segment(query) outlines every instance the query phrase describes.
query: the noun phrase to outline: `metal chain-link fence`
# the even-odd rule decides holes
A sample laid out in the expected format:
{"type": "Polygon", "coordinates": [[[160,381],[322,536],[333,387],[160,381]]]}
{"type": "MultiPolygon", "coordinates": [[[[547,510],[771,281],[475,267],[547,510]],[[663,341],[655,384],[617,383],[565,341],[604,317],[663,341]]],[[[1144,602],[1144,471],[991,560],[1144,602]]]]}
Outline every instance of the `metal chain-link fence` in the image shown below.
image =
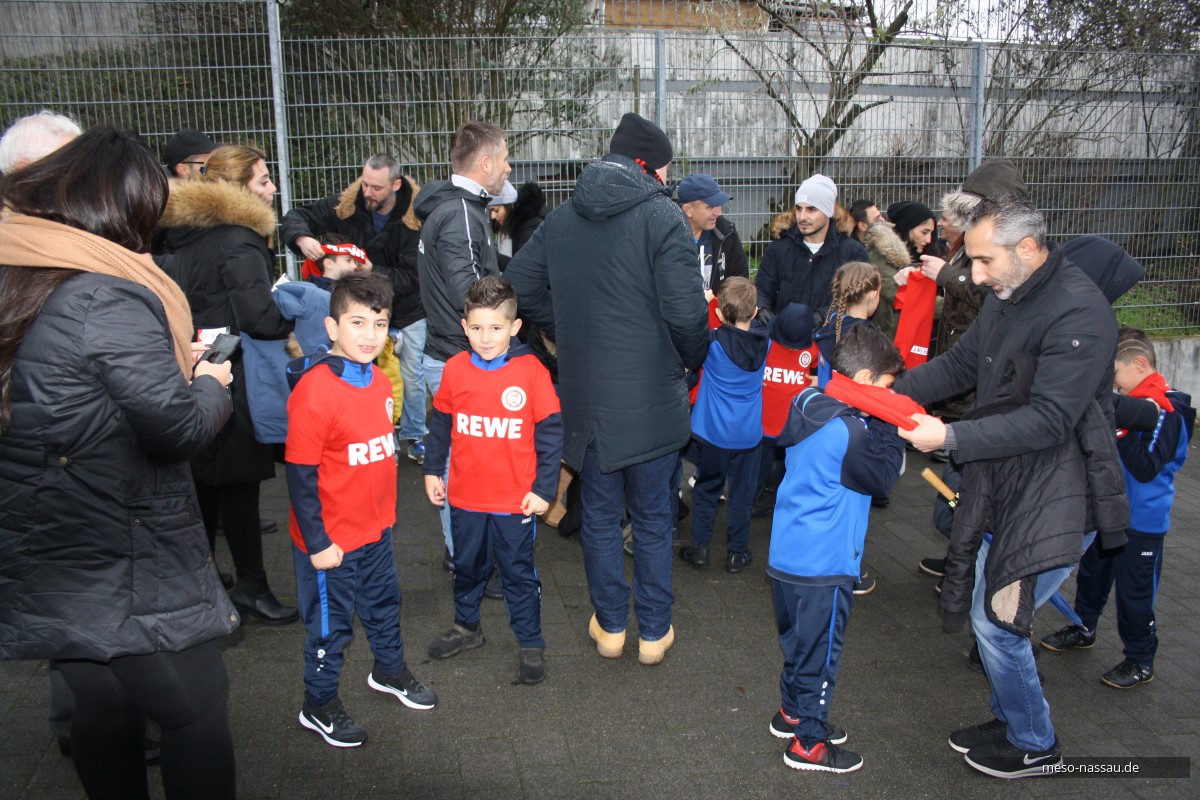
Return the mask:
{"type": "Polygon", "coordinates": [[[492,120],[508,131],[514,183],[537,179],[554,205],[566,198],[581,167],[604,152],[613,127],[623,112],[634,110],[664,126],[676,147],[675,180],[695,171],[710,172],[736,198],[726,207],[756,263],[774,214],[790,207],[797,182],[817,170],[835,178],[844,204],[867,197],[881,205],[915,199],[934,207],[986,155],[1014,158],[1057,239],[1085,233],[1108,236],[1147,266],[1147,279],[1122,301],[1121,320],[1166,333],[1200,333],[1200,56],[1194,53],[1091,52],[991,44],[900,40],[883,48],[861,38],[845,41],[818,25],[810,35],[760,29],[650,30],[612,27],[618,3],[605,4],[608,19],[569,36],[315,38],[280,35],[275,7],[263,0],[123,2],[5,2],[6,24],[0,32],[0,125],[45,106],[76,115],[84,125],[105,122],[138,128],[155,148],[180,127],[201,128],[219,140],[254,141],[275,156],[284,207],[336,193],[356,178],[368,154],[389,151],[421,182],[447,176],[449,136],[467,118],[492,120]]]}

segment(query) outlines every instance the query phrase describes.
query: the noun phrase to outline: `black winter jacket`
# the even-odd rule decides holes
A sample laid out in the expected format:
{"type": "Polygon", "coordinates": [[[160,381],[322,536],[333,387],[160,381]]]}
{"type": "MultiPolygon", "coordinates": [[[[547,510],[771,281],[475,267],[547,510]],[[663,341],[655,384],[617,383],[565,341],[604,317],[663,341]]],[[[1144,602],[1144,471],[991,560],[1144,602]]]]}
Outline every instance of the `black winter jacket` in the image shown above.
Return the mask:
{"type": "Polygon", "coordinates": [[[339,196],[325,198],[308,206],[291,209],[282,219],[280,230],[282,240],[294,253],[301,254],[294,242],[303,235],[319,238],[326,233],[341,234],[364,249],[372,263],[372,270],[388,276],[394,289],[390,328],[402,329],[426,317],[421,303],[417,262],[420,224],[413,210],[413,202],[419,191],[417,184],[408,176],[403,176],[401,188],[395,194],[396,202],[382,230],[375,232],[372,214],[366,208],[359,180],[348,186],[339,196]]]}
{"type": "MultiPolygon", "coordinates": [[[[993,623],[1019,635],[1028,636],[1032,628],[1034,584],[1039,573],[1079,562],[1084,533],[1098,528],[1104,548],[1123,546],[1131,514],[1125,496],[1124,475],[1112,431],[1111,419],[1092,398],[1072,434],[1063,443],[1020,455],[965,463],[959,502],[954,515],[940,604],[948,619],[964,621],[971,605],[977,554],[985,532],[994,535],[985,565],[985,613],[993,623]]],[[[1028,404],[1037,364],[1034,354],[1015,352],[1004,369],[996,402],[971,410],[963,421],[1011,412],[1028,404]]]]}
{"type": "Polygon", "coordinates": [[[763,254],[755,282],[758,289],[758,305],[774,314],[790,303],[806,304],[814,313],[814,328],[818,328],[824,323],[831,300],[830,285],[835,272],[843,264],[849,261],[870,261],[864,246],[852,238],[836,233],[831,220],[825,241],[815,255],[806,246],[798,227],[794,224],[777,240],[769,244],[763,254]]]}
{"type": "MultiPolygon", "coordinates": [[[[230,182],[173,182],[161,225],[165,230],[164,242],[169,252],[155,256],[155,260],[181,286],[191,307],[195,328],[229,328],[232,333],[245,333],[257,339],[284,339],[295,324],[281,315],[271,295],[274,261],[268,242],[275,225],[275,213],[246,188],[230,182]]],[[[274,477],[273,447],[255,441],[247,396],[246,377],[240,348],[232,360],[234,380],[231,386],[235,413],[215,441],[192,460],[193,475],[198,485],[217,486],[257,482],[274,477]]]]}
{"type": "Polygon", "coordinates": [[[486,209],[489,198],[487,194],[475,195],[447,180],[426,184],[415,203],[416,216],[422,221],[418,261],[421,299],[427,316],[426,354],[443,362],[459,352],[468,349],[468,342],[461,325],[466,292],[471,285],[486,275],[499,275],[497,253],[491,242],[490,226],[486,209]]]}
{"type": "Polygon", "coordinates": [[[79,274],[54,291],[24,339],[14,362],[11,386],[12,426],[0,439],[0,659],[110,659],[118,656],[182,650],[233,631],[240,621],[222,587],[206,539],[187,460],[214,437],[231,412],[229,396],[216,380],[202,376],[189,385],[177,365],[161,300],[141,285],[105,275],[79,274]]]}
{"type": "Polygon", "coordinates": [[[685,369],[696,369],[706,357],[708,342],[707,311],[697,265],[698,252],[683,213],[665,188],[627,157],[611,154],[582,171],[571,199],[554,210],[508,266],[506,276],[515,286],[522,315],[553,335],[556,340],[565,437],[564,458],[573,467],[580,468],[589,439],[595,443],[601,471],[611,472],[681,450],[690,437],[685,369]]]}

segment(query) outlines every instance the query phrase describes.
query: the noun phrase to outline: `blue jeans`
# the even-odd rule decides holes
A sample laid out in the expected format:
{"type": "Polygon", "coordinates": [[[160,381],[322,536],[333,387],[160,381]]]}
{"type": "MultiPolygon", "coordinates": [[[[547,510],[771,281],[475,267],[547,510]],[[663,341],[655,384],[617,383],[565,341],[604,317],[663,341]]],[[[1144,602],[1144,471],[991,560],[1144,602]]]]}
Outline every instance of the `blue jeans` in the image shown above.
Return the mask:
{"type": "MultiPolygon", "coordinates": [[[[1042,751],[1052,749],[1057,739],[1050,717],[1049,708],[1040,684],[1029,638],[1017,635],[994,624],[986,617],[984,565],[990,548],[990,537],[985,537],[977,555],[974,592],[972,597],[971,620],[979,651],[991,688],[990,704],[995,717],[1006,723],[1008,741],[1023,750],[1042,751]]],[[[1074,564],[1039,573],[1034,591],[1034,608],[1040,607],[1055,593],[1073,570],[1074,564]]],[[[1089,534],[1084,540],[1085,549],[1095,534],[1089,534]]]]}
{"type": "Polygon", "coordinates": [[[426,319],[421,319],[396,332],[395,354],[399,361],[400,373],[404,384],[403,405],[399,422],[399,435],[402,440],[423,440],[426,434],[426,385],[423,353],[426,339],[426,319]]]}
{"type": "MultiPolygon", "coordinates": [[[[439,390],[445,366],[445,362],[434,358],[428,355],[422,355],[425,379],[431,394],[435,395],[439,390]]],[[[442,528],[446,549],[454,556],[450,508],[449,502],[444,502],[441,508],[437,511],[442,528]]],[[[444,483],[448,486],[449,459],[448,457],[446,473],[442,476],[444,483]]]]}
{"type": "Polygon", "coordinates": [[[610,473],[601,473],[594,444],[589,442],[580,472],[583,515],[581,542],[590,595],[600,627],[609,632],[624,632],[628,615],[630,588],[625,579],[621,522],[624,507],[628,507],[633,529],[633,583],[634,609],[640,636],[644,641],[656,641],[664,637],[670,627],[674,597],[671,586],[672,550],[677,485],[671,485],[679,463],[679,453],[672,453],[610,473]]]}

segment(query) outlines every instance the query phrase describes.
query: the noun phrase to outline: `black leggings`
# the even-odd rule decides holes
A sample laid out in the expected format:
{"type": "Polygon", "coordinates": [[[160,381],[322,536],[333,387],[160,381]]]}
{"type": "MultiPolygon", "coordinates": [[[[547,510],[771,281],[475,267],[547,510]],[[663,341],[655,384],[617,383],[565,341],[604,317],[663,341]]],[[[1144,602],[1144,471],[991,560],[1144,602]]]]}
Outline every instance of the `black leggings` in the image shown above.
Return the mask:
{"type": "Polygon", "coordinates": [[[220,486],[196,485],[197,494],[210,545],[215,550],[215,540],[218,518],[221,522],[239,582],[244,584],[243,589],[251,597],[266,585],[259,506],[260,482],[220,486]]]}
{"type": "Polygon", "coordinates": [[[71,730],[71,751],[74,765],[90,800],[135,800],[149,797],[144,756],[145,718],[153,720],[161,729],[161,772],[167,800],[222,800],[236,795],[234,753],[226,712],[226,673],[220,652],[214,640],[178,653],[164,652],[115,658],[111,661],[59,660],[58,667],[77,698],[71,730]]]}

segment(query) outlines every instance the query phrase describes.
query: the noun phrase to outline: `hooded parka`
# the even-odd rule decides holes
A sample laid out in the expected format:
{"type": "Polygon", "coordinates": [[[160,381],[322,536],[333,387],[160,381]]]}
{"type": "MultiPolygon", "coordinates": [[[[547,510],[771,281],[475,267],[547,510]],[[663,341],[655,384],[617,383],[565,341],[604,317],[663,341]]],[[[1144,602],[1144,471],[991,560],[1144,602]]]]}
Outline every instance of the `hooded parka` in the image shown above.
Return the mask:
{"type": "Polygon", "coordinates": [[[589,440],[595,444],[601,471],[612,472],[680,450],[691,437],[685,370],[699,367],[708,349],[707,309],[697,265],[698,252],[685,217],[666,189],[629,157],[611,154],[582,171],[571,199],[554,210],[510,263],[505,274],[517,291],[521,314],[555,335],[565,436],[564,458],[573,468],[580,469],[589,440]]]}

